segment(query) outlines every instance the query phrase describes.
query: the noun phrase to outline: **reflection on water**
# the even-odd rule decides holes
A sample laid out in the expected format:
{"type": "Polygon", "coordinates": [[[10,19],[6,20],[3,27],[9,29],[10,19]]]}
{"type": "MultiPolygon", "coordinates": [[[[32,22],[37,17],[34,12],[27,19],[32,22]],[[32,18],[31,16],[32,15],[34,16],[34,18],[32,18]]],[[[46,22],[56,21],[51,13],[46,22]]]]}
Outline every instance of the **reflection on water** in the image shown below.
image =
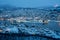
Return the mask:
{"type": "Polygon", "coordinates": [[[0,35],[0,40],[52,40],[52,39],[39,37],[37,36],[12,36],[4,35],[0,35]]]}
{"type": "MultiPolygon", "coordinates": [[[[43,31],[43,33],[42,34],[45,34],[45,35],[50,36],[51,35],[52,38],[53,38],[53,35],[55,38],[60,38],[60,35],[58,35],[55,33],[55,30],[56,32],[58,31],[58,32],[60,32],[60,27],[59,27],[59,23],[54,21],[50,21],[50,22],[48,22],[46,25],[45,23],[43,24],[43,23],[36,22],[36,23],[35,22],[23,22],[23,23],[19,23],[18,26],[16,25],[15,26],[14,25],[12,26],[13,29],[11,29],[11,31],[13,33],[14,31],[15,33],[19,33],[17,32],[18,31],[18,26],[19,26],[20,29],[19,30],[23,31],[25,33],[25,30],[26,30],[26,33],[29,33],[30,34],[31,33],[33,35],[33,33],[41,34],[39,32],[43,31]],[[47,27],[49,30],[47,30],[47,27]],[[21,30],[21,29],[24,29],[24,30],[21,30]],[[32,28],[33,30],[31,30],[32,28]],[[41,29],[43,29],[42,31],[41,29]],[[35,30],[37,30],[37,32],[35,30]],[[25,29],[25,28],[27,28],[25,29]],[[14,29],[16,29],[14,30],[14,29]],[[32,31],[30,32],[30,31],[32,31]],[[19,25],[20,25],[20,26],[19,25]],[[14,26],[14,27],[13,26],[14,26]],[[27,29],[27,30],[26,29],[27,29]],[[29,30],[30,29],[30,30],[29,30]],[[52,34],[52,35],[51,34],[52,34]]],[[[9,35],[0,35],[0,40],[54,40],[49,38],[39,37],[38,36],[28,36],[26,37],[26,36],[9,36],[9,35]]],[[[7,28],[9,28],[9,26],[11,27],[11,25],[8,26],[7,28]]],[[[5,31],[5,30],[4,30],[5,31]]]]}

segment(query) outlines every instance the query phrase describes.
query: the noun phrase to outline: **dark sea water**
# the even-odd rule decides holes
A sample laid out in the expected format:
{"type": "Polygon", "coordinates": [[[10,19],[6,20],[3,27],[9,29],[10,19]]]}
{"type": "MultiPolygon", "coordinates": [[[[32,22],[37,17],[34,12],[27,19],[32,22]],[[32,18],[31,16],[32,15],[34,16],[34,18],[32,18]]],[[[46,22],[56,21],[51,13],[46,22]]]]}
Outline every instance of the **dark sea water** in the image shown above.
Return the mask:
{"type": "MultiPolygon", "coordinates": [[[[8,35],[0,35],[0,40],[57,40],[55,39],[47,38],[36,36],[14,36],[10,35],[12,36],[8,35]]],[[[36,23],[22,23],[28,25],[29,27],[33,27],[31,26],[36,25],[34,26],[40,28],[38,27],[42,28],[49,28],[51,30],[55,31],[59,31],[60,33],[60,27],[58,22],[50,21],[52,22],[47,23],[49,24],[36,23]]]]}
{"type": "Polygon", "coordinates": [[[4,35],[0,35],[0,40],[53,40],[53,39],[40,37],[36,36],[12,36],[4,35]]]}
{"type": "Polygon", "coordinates": [[[59,24],[60,22],[56,22],[52,20],[53,21],[48,22],[47,24],[39,23],[40,22],[35,23],[31,22],[33,23],[27,23],[27,22],[23,24],[29,25],[27,26],[31,27],[34,26],[38,28],[45,28],[43,29],[48,28],[51,30],[55,31],[59,31],[60,33],[60,25],[59,24]]]}

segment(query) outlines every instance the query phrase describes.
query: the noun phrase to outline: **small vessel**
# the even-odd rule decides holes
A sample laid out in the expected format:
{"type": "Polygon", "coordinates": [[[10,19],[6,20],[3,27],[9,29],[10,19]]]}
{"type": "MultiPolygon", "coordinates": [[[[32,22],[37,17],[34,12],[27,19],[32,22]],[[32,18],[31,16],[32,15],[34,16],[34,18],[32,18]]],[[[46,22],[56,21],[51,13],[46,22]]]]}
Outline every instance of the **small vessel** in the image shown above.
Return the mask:
{"type": "Polygon", "coordinates": [[[2,28],[1,30],[0,28],[0,33],[3,32],[2,28]]]}
{"type": "Polygon", "coordinates": [[[48,24],[49,21],[47,20],[42,20],[43,24],[48,24]]]}
{"type": "Polygon", "coordinates": [[[39,20],[40,23],[42,23],[46,24],[51,20],[39,20]]]}

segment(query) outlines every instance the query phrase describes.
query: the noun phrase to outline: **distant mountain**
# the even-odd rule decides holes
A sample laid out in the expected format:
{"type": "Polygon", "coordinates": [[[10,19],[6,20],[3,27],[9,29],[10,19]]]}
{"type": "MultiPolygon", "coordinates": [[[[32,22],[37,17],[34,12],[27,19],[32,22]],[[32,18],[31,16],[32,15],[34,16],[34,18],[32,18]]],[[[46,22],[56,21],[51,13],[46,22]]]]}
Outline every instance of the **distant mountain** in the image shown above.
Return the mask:
{"type": "Polygon", "coordinates": [[[12,10],[17,8],[15,6],[7,5],[0,5],[0,9],[5,10],[12,10]]]}
{"type": "Polygon", "coordinates": [[[11,15],[18,16],[23,16],[30,17],[34,17],[35,15],[35,17],[39,16],[40,18],[40,16],[43,17],[45,13],[49,15],[49,12],[56,11],[57,11],[57,14],[59,12],[60,14],[60,6],[56,7],[51,7],[53,6],[48,7],[36,8],[30,8],[18,7],[13,6],[9,5],[3,5],[1,6],[0,7],[0,14],[5,15],[9,15],[13,16],[11,15]],[[31,14],[32,14],[32,15],[31,16],[31,14]]]}
{"type": "Polygon", "coordinates": [[[49,7],[45,7],[44,9],[54,10],[55,9],[60,9],[60,6],[56,7],[51,6],[49,7]]]}

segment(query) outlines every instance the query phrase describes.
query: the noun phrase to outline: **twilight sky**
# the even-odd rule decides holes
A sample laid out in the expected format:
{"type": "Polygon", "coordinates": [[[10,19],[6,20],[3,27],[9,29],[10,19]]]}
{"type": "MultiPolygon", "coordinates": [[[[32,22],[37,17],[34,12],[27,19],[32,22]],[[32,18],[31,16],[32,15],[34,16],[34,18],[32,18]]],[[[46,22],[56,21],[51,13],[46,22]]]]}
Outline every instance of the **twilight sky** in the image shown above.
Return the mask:
{"type": "Polygon", "coordinates": [[[0,0],[0,5],[11,5],[19,7],[38,7],[47,6],[60,5],[60,0],[0,0]]]}

